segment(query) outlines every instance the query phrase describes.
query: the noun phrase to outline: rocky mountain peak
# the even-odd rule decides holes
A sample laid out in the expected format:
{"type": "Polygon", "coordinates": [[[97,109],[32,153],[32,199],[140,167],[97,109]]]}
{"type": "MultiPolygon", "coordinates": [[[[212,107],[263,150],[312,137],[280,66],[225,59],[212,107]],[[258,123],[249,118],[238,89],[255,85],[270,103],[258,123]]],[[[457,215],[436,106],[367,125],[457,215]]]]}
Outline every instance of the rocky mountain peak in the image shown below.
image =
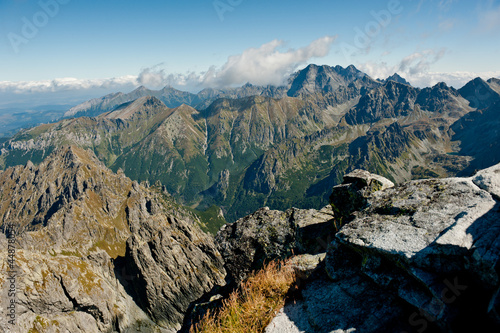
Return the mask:
{"type": "MultiPolygon", "coordinates": [[[[100,163],[92,152],[71,146],[66,146],[56,150],[37,167],[31,163],[8,169],[0,174],[0,229],[5,231],[8,226],[16,231],[19,263],[19,311],[21,315],[17,324],[21,331],[28,332],[39,318],[57,324],[58,329],[74,332],[89,331],[93,332],[139,330],[144,332],[173,331],[180,329],[185,313],[192,304],[216,285],[224,285],[225,272],[221,258],[211,237],[201,231],[197,217],[170,200],[161,189],[142,185],[132,181],[121,173],[115,174],[100,163]]],[[[7,241],[1,232],[0,243],[3,247],[7,241]]],[[[3,328],[5,323],[0,319],[3,328]]]]}
{"type": "Polygon", "coordinates": [[[388,81],[383,85],[369,91],[368,93],[361,97],[358,104],[346,113],[345,118],[348,124],[374,123],[384,118],[394,118],[408,115],[413,111],[415,103],[419,90],[408,85],[393,81],[388,81]]]}
{"type": "MultiPolygon", "coordinates": [[[[500,93],[493,89],[492,88],[489,83],[485,81],[482,78],[478,77],[473,80],[469,82],[463,87],[458,90],[461,96],[468,100],[472,108],[481,109],[485,108],[497,101],[500,100],[500,93]]],[[[492,85],[495,86],[495,84],[492,85]]]]}
{"type": "Polygon", "coordinates": [[[444,82],[439,82],[432,87],[432,88],[437,89],[447,89],[449,88],[447,84],[444,82]]]}
{"type": "Polygon", "coordinates": [[[149,90],[149,89],[142,85],[138,87],[131,92],[133,93],[140,94],[146,92],[150,91],[149,90]]]}
{"type": "Polygon", "coordinates": [[[88,111],[94,109],[96,106],[105,104],[109,100],[114,100],[123,98],[124,95],[121,91],[116,93],[112,93],[99,98],[95,98],[75,106],[71,108],[66,112],[65,111],[64,117],[71,117],[79,115],[84,115],[88,113],[88,111]]]}
{"type": "Polygon", "coordinates": [[[394,73],[394,74],[390,76],[387,79],[383,80],[379,79],[377,80],[383,83],[387,83],[386,82],[392,81],[408,85],[412,85],[397,73],[394,73]]]}
{"type": "Polygon", "coordinates": [[[153,96],[143,96],[131,102],[126,103],[119,106],[113,111],[103,115],[104,118],[111,119],[117,119],[128,120],[141,115],[142,113],[149,115],[156,113],[161,112],[167,109],[166,105],[162,101],[157,98],[153,96]]]}
{"type": "Polygon", "coordinates": [[[332,67],[328,66],[309,65],[304,69],[298,72],[292,76],[291,85],[287,95],[295,97],[308,94],[323,93],[334,91],[342,86],[346,86],[366,75],[357,69],[352,65],[346,68],[339,66],[332,67]]]}
{"type": "Polygon", "coordinates": [[[496,78],[491,78],[487,81],[491,88],[497,92],[499,95],[500,93],[500,79],[496,78]]]}

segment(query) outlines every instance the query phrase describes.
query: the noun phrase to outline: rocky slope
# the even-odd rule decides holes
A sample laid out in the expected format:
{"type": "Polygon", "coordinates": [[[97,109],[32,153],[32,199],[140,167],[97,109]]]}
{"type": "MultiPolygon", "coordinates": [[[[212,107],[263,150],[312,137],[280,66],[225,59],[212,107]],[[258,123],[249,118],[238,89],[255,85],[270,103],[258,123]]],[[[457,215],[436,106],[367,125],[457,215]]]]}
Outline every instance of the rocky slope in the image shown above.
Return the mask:
{"type": "Polygon", "coordinates": [[[488,107],[487,109],[471,112],[464,116],[451,127],[453,134],[452,140],[460,142],[460,148],[459,155],[476,156],[476,158],[470,163],[469,167],[462,172],[464,174],[471,173],[475,170],[486,168],[494,164],[499,160],[500,156],[500,101],[498,101],[488,107]]]}
{"type": "MultiPolygon", "coordinates": [[[[214,239],[200,230],[198,218],[174,202],[161,185],[151,187],[134,182],[120,173],[112,173],[91,151],[71,146],[66,146],[56,150],[38,166],[29,163],[0,172],[0,245],[7,250],[10,239],[15,235],[16,301],[16,329],[21,332],[33,331],[44,332],[175,332],[181,330],[196,303],[205,302],[224,288],[235,285],[268,260],[298,255],[293,262],[298,274],[298,286],[294,298],[277,315],[265,332],[350,332],[354,330],[370,332],[461,332],[472,327],[478,330],[500,328],[499,276],[498,269],[500,254],[500,164],[481,171],[472,177],[417,180],[396,185],[383,177],[358,170],[344,176],[343,184],[335,186],[330,197],[331,204],[319,211],[293,208],[283,212],[264,208],[221,228],[214,239]]],[[[8,287],[12,274],[7,251],[2,251],[0,281],[3,287],[0,327],[11,329],[7,315],[8,287]]],[[[122,117],[135,116],[127,112],[122,117]]]]}
{"type": "MultiPolygon", "coordinates": [[[[180,328],[185,314],[192,303],[217,285],[224,285],[225,272],[222,259],[211,237],[201,231],[198,218],[178,205],[159,187],[147,187],[132,181],[121,173],[114,174],[88,150],[66,146],[56,150],[38,167],[29,162],[25,165],[7,169],[0,174],[0,204],[1,228],[0,241],[2,248],[7,249],[7,238],[15,234],[15,254],[17,315],[15,329],[20,332],[36,331],[43,332],[67,331],[72,332],[132,332],[173,332],[180,328]]],[[[2,264],[0,281],[3,287],[12,273],[7,263],[7,250],[0,253],[2,264]]],[[[10,328],[5,302],[2,306],[1,328],[10,328]]],[[[3,295],[2,302],[9,299],[3,295]]],[[[1,288],[5,292],[10,288],[1,288]]]]}

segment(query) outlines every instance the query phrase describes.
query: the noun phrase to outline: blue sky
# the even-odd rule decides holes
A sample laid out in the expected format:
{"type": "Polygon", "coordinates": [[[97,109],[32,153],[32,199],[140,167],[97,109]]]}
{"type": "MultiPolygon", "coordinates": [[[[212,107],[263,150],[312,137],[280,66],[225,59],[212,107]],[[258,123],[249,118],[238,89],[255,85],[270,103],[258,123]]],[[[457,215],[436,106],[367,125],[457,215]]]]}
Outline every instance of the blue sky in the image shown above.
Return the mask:
{"type": "Polygon", "coordinates": [[[159,0],[150,1],[112,0],[0,0],[0,97],[77,92],[86,96],[121,90],[126,91],[142,84],[154,89],[168,84],[184,90],[196,91],[209,86],[219,87],[240,85],[248,81],[257,84],[280,84],[289,73],[310,63],[345,66],[352,64],[374,77],[386,77],[396,71],[416,86],[427,86],[443,81],[458,88],[475,76],[491,77],[500,75],[500,1],[430,0],[339,1],[333,0],[286,1],[270,0],[190,0],[181,1],[159,0]]]}

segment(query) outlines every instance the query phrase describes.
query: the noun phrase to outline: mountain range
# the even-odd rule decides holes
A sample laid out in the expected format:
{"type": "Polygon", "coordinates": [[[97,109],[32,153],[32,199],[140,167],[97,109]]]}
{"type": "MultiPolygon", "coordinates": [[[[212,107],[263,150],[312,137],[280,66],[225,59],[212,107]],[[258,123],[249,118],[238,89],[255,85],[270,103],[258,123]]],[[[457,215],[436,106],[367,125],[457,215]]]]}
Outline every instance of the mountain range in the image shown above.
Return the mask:
{"type": "MultiPolygon", "coordinates": [[[[0,238],[1,282],[4,290],[0,312],[0,331],[33,332],[188,332],[208,310],[217,314],[220,306],[234,303],[237,290],[256,301],[257,307],[273,317],[264,332],[330,332],[334,331],[433,332],[497,331],[500,326],[499,270],[500,214],[500,79],[474,79],[458,90],[441,83],[422,89],[413,87],[396,74],[384,81],[374,80],[354,67],[310,66],[292,75],[286,87],[246,86],[227,90],[224,98],[213,90],[193,96],[188,93],[139,89],[119,102],[114,95],[77,107],[73,117],[21,131],[1,144],[0,154],[0,238]],[[285,259],[283,267],[291,265],[295,275],[282,303],[268,309],[260,295],[246,288],[249,277],[275,259],[285,259]],[[186,97],[194,106],[179,102],[186,97]]],[[[253,320],[268,324],[254,311],[242,311],[253,320]]]]}
{"type": "Polygon", "coordinates": [[[332,187],[342,182],[342,175],[357,168],[363,168],[382,175],[397,183],[412,179],[466,175],[499,162],[500,79],[483,80],[478,77],[457,90],[442,83],[423,89],[413,87],[396,73],[386,80],[375,80],[354,67],[312,65],[293,74],[286,85],[281,87],[248,85],[224,90],[206,89],[197,94],[182,92],[169,87],[156,91],[141,87],[128,94],[116,93],[75,106],[65,113],[66,119],[20,132],[2,144],[0,159],[1,168],[32,162],[38,164],[53,151],[68,144],[92,150],[103,163],[114,171],[121,170],[133,180],[160,184],[181,203],[201,211],[211,210],[223,213],[227,221],[233,221],[264,206],[283,210],[289,207],[320,208],[327,203],[332,187]]]}

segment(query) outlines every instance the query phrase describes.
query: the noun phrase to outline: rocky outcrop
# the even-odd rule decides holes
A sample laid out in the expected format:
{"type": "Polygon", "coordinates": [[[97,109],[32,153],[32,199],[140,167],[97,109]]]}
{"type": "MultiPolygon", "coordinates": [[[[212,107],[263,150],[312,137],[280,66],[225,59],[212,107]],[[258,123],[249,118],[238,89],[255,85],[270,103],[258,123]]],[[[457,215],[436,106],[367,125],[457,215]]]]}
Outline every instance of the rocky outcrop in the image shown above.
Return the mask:
{"type": "Polygon", "coordinates": [[[167,217],[166,222],[167,226],[159,228],[153,225],[148,225],[148,220],[143,220],[141,224],[141,230],[135,231],[127,241],[127,248],[125,258],[127,275],[133,276],[133,286],[138,302],[156,322],[163,326],[179,330],[190,304],[212,290],[215,285],[224,285],[225,272],[221,256],[217,251],[211,238],[201,232],[198,228],[188,224],[174,217],[167,217]]]}
{"type": "Polygon", "coordinates": [[[330,199],[331,206],[335,215],[335,219],[341,223],[345,223],[354,211],[365,207],[368,203],[368,199],[375,191],[387,189],[395,185],[389,180],[381,176],[370,173],[364,170],[358,169],[344,176],[344,180],[342,184],[334,187],[330,199]]]}
{"type": "MultiPolygon", "coordinates": [[[[98,161],[93,153],[74,147],[65,147],[57,150],[37,167],[32,164],[11,168],[0,174],[0,212],[1,222],[0,247],[8,249],[7,236],[15,235],[15,266],[2,265],[0,273],[1,292],[8,292],[6,286],[15,269],[16,275],[16,324],[14,328],[7,322],[6,303],[2,303],[0,327],[22,332],[34,331],[43,332],[67,331],[72,332],[174,332],[180,328],[185,313],[192,303],[219,284],[223,285],[225,274],[222,259],[211,237],[200,230],[197,217],[181,207],[164,194],[161,188],[144,186],[132,181],[121,173],[115,174],[98,161]]],[[[1,251],[0,258],[6,264],[8,251],[1,251]]],[[[10,300],[2,294],[2,302],[10,300]]]]}
{"type": "Polygon", "coordinates": [[[312,210],[304,210],[293,208],[285,212],[263,208],[248,216],[233,223],[224,225],[217,234],[216,243],[224,260],[228,274],[236,282],[240,282],[245,279],[250,272],[262,268],[263,264],[271,260],[290,257],[292,254],[325,252],[328,240],[332,237],[335,230],[332,218],[333,214],[329,206],[320,211],[312,210]]]}
{"type": "Polygon", "coordinates": [[[500,245],[500,203],[498,194],[500,190],[500,165],[478,172],[473,178],[455,178],[413,181],[371,193],[351,215],[352,221],[342,227],[329,246],[325,260],[324,271],[307,280],[302,289],[302,298],[293,304],[286,305],[268,327],[266,332],[431,332],[463,332],[472,329],[476,331],[495,331],[500,328],[499,271],[500,245]]]}

